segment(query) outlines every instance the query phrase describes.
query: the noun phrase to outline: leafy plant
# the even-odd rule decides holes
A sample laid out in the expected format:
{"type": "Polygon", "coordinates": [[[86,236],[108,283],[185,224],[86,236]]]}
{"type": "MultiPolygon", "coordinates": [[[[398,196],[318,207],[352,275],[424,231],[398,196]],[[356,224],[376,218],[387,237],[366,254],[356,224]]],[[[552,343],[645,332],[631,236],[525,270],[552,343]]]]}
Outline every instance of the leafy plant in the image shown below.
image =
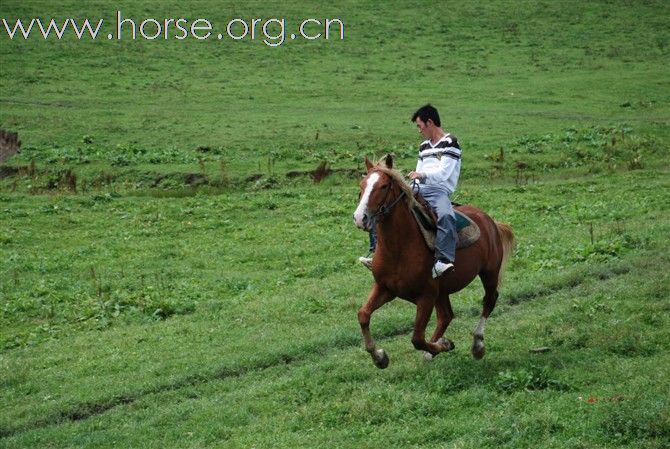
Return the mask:
{"type": "Polygon", "coordinates": [[[529,368],[523,368],[515,370],[507,370],[499,372],[495,382],[498,389],[504,392],[509,393],[520,391],[533,391],[550,389],[563,391],[569,388],[566,384],[552,377],[548,366],[531,365],[529,368]]]}

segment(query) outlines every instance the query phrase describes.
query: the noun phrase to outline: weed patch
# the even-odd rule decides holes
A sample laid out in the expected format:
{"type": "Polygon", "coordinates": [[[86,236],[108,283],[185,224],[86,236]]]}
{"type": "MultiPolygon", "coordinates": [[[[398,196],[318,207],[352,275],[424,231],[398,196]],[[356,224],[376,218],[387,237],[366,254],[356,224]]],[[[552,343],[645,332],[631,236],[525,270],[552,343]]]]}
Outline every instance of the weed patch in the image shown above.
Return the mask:
{"type": "Polygon", "coordinates": [[[670,441],[670,405],[667,398],[653,397],[634,397],[601,405],[606,408],[605,417],[601,423],[601,428],[607,436],[615,441],[626,443],[638,442],[646,439],[656,440],[663,444],[670,441]]]}
{"type": "Polygon", "coordinates": [[[551,389],[561,391],[565,391],[569,390],[569,386],[563,382],[553,377],[548,366],[531,365],[529,368],[523,368],[515,370],[506,370],[499,373],[495,382],[496,387],[501,391],[507,393],[522,391],[535,391],[551,389]]]}

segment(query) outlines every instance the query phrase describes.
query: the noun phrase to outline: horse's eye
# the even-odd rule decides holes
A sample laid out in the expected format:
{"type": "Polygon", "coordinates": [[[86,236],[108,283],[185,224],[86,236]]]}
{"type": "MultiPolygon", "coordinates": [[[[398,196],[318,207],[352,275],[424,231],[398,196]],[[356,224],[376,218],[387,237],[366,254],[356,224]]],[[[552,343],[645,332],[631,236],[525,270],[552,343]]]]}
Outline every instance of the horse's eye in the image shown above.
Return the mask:
{"type": "Polygon", "coordinates": [[[390,184],[385,184],[381,186],[380,189],[380,190],[384,190],[384,191],[388,189],[389,185],[390,184]]]}

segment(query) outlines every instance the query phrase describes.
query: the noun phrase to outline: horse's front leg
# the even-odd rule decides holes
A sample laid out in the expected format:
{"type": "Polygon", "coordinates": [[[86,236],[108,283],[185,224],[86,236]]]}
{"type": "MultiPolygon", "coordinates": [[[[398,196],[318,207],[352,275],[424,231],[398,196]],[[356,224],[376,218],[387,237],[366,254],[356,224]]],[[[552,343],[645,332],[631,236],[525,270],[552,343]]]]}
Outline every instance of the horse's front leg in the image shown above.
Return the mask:
{"type": "Polygon", "coordinates": [[[393,299],[393,295],[375,283],[370,293],[367,301],[358,312],[358,318],[364,340],[366,350],[371,356],[375,365],[382,370],[387,367],[389,363],[388,357],[383,349],[377,349],[374,340],[371,335],[369,326],[372,313],[387,302],[393,299]]]}
{"type": "MultiPolygon", "coordinates": [[[[443,348],[441,352],[453,350],[455,347],[453,341],[442,337],[452,320],[454,315],[448,295],[444,298],[438,298],[435,304],[435,309],[437,316],[436,328],[429,342],[441,344],[443,348]]],[[[428,357],[432,358],[432,354],[428,357]]]]}
{"type": "MultiPolygon", "coordinates": [[[[412,343],[416,349],[428,352],[433,356],[450,349],[447,344],[440,341],[434,342],[427,342],[425,338],[425,331],[433,310],[436,301],[432,298],[424,298],[416,301],[416,314],[412,343]]],[[[439,323],[437,327],[441,327],[439,323]]]]}

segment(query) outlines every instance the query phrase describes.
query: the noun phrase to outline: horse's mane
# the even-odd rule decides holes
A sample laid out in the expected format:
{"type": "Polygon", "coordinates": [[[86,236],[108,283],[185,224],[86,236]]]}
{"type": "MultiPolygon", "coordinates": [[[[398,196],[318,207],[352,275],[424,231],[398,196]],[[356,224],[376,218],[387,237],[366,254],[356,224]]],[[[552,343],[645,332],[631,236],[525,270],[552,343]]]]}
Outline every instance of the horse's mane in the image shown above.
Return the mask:
{"type": "Polygon", "coordinates": [[[408,205],[412,207],[418,202],[413,191],[411,185],[409,185],[400,171],[395,169],[390,169],[382,163],[378,163],[374,168],[375,171],[378,171],[383,173],[390,177],[406,195],[409,201],[408,205]]]}
{"type": "Polygon", "coordinates": [[[436,215],[432,208],[420,193],[414,191],[411,185],[406,181],[404,176],[399,170],[388,168],[387,158],[382,158],[372,169],[385,174],[391,178],[405,194],[407,201],[407,205],[410,211],[424,210],[424,215],[431,217],[434,222],[437,218],[436,215]]]}

